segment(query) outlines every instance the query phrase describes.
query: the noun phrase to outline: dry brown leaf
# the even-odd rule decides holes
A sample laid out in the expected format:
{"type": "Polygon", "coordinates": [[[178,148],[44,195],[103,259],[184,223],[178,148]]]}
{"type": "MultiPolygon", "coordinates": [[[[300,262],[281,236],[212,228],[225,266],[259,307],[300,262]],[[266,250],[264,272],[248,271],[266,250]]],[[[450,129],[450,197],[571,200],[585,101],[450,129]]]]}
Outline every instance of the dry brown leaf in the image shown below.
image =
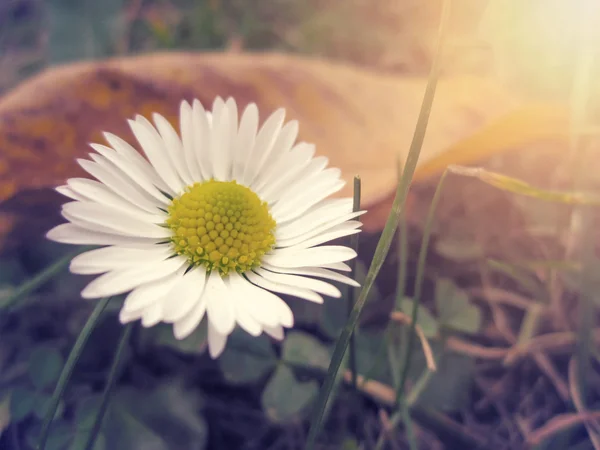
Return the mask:
{"type": "MultiPolygon", "coordinates": [[[[346,180],[359,173],[363,181],[363,206],[368,208],[391,198],[397,178],[397,161],[404,159],[409,147],[426,83],[425,79],[384,75],[346,65],[309,58],[281,54],[185,53],[164,53],[152,55],[73,64],[48,70],[24,83],[0,99],[0,203],[18,192],[55,186],[64,182],[66,178],[85,175],[75,160],[89,153],[88,142],[103,141],[101,131],[110,131],[133,141],[125,119],[140,113],[148,118],[154,111],[163,114],[176,126],[180,100],[197,98],[209,106],[216,96],[233,96],[241,106],[256,101],[263,118],[279,107],[285,107],[289,118],[300,119],[300,139],[316,143],[318,153],[329,157],[331,165],[340,167],[346,180]]],[[[442,168],[438,162],[466,163],[507,148],[505,132],[513,111],[519,111],[519,102],[494,82],[477,77],[461,77],[440,80],[420,163],[426,170],[417,174],[417,179],[434,174],[442,168]],[[500,119],[500,126],[494,126],[495,119],[500,119]]],[[[545,119],[533,114],[540,124],[533,139],[548,133],[545,119]]],[[[507,140],[511,148],[533,136],[525,130],[517,139],[507,140]]],[[[371,222],[373,229],[381,225],[381,210],[371,222]]],[[[348,183],[340,195],[351,196],[352,183],[348,183]]]]}

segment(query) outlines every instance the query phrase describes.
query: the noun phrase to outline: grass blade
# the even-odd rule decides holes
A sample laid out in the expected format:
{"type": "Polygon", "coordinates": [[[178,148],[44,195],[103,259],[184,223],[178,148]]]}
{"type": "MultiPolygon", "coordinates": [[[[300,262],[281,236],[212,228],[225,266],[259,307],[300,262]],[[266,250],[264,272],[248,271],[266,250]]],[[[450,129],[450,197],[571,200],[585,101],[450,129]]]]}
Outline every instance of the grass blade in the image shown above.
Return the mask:
{"type": "Polygon", "coordinates": [[[126,325],[121,337],[115,354],[112,362],[107,381],[102,397],[100,406],[93,425],[84,448],[86,450],[92,450],[101,428],[104,417],[108,407],[111,395],[117,380],[117,376],[124,351],[128,344],[131,333],[133,329],[134,323],[130,323],[126,325]]]}
{"type": "MultiPolygon", "coordinates": [[[[358,383],[357,379],[358,375],[358,368],[356,351],[355,336],[353,332],[350,338],[349,362],[350,369],[352,373],[352,385],[354,390],[358,392],[358,383]]],[[[356,212],[360,210],[361,194],[361,180],[359,176],[354,176],[353,197],[353,211],[356,212]]],[[[348,308],[348,316],[350,316],[356,301],[356,296],[357,288],[351,287],[349,291],[348,308]]],[[[359,239],[359,235],[358,233],[351,236],[350,242],[353,249],[358,253],[359,239]]],[[[357,259],[356,258],[351,261],[352,274],[356,272],[357,259]]]]}
{"type": "Polygon", "coordinates": [[[459,175],[476,178],[489,185],[507,192],[534,198],[549,202],[580,205],[592,205],[596,206],[600,205],[600,196],[594,195],[583,192],[567,192],[541,189],[533,186],[522,180],[494,172],[478,167],[468,167],[455,165],[451,165],[448,169],[454,173],[459,175]]]}
{"type": "Polygon", "coordinates": [[[54,391],[43,422],[36,450],[44,450],[49,435],[50,427],[60,401],[67,386],[76,364],[84,348],[91,333],[95,327],[102,313],[110,300],[110,296],[102,299],[98,302],[79,335],[71,351],[60,376],[54,391]]]}
{"type": "Polygon", "coordinates": [[[71,260],[80,253],[89,249],[88,247],[81,249],[81,248],[64,256],[36,275],[32,278],[22,284],[9,296],[0,305],[0,310],[5,309],[10,309],[15,306],[18,301],[35,291],[41,286],[53,278],[68,266],[71,260]]]}
{"type": "Polygon", "coordinates": [[[383,264],[391,245],[401,214],[405,207],[408,191],[417,166],[427,127],[439,76],[441,63],[441,50],[443,46],[445,31],[449,16],[450,0],[445,0],[443,4],[442,17],[440,23],[437,47],[415,130],[404,169],[402,178],[399,183],[390,214],[387,220],[361,291],[348,321],[336,343],[329,368],[318,398],[305,449],[310,450],[314,449],[317,437],[322,427],[323,414],[345,352],[348,346],[351,335],[366,301],[367,296],[383,264]]]}
{"type": "Polygon", "coordinates": [[[397,397],[397,403],[399,404],[403,394],[409,371],[410,365],[410,357],[414,346],[415,330],[418,318],[418,313],[421,297],[425,273],[426,260],[431,234],[435,212],[440,199],[444,183],[448,173],[448,169],[442,174],[432,200],[425,223],[421,245],[418,258],[413,300],[413,307],[411,313],[411,322],[406,341],[406,347],[402,353],[403,359],[401,363],[402,372],[396,393],[397,397]]]}

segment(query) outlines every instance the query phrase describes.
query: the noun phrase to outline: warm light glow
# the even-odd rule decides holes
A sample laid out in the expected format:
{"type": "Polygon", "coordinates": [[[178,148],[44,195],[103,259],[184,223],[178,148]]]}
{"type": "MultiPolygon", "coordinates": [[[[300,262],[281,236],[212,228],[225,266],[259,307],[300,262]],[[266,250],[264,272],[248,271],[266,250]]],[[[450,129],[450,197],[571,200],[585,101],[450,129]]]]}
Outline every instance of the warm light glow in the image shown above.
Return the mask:
{"type": "MultiPolygon", "coordinates": [[[[600,0],[491,0],[481,24],[482,37],[492,46],[498,71],[532,93],[564,99],[570,89],[579,51],[592,41],[599,45],[589,46],[595,54],[596,60],[600,59],[600,0]]],[[[600,60],[595,66],[595,72],[600,75],[600,60]]]]}

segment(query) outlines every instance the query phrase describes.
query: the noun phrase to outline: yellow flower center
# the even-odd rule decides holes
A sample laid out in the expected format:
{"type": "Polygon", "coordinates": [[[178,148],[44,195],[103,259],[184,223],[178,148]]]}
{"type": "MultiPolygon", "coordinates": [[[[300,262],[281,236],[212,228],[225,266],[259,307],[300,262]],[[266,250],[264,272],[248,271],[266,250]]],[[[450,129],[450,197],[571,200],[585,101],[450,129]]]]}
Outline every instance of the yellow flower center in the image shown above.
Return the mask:
{"type": "Polygon", "coordinates": [[[168,209],[169,216],[165,224],[175,233],[171,239],[176,254],[186,256],[192,265],[204,265],[208,271],[218,270],[222,276],[232,270],[242,273],[260,266],[262,256],[274,247],[275,241],[274,231],[276,223],[269,213],[268,206],[252,190],[233,181],[225,182],[212,180],[195,184],[187,188],[185,193],[174,199],[168,209]]]}

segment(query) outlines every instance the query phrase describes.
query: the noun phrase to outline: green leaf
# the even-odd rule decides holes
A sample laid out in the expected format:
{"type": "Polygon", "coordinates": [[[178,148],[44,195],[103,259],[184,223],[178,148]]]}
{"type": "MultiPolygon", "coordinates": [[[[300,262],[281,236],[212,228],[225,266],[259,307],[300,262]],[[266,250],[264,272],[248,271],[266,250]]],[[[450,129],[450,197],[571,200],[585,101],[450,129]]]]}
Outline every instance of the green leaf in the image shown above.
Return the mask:
{"type": "Polygon", "coordinates": [[[374,380],[390,385],[393,381],[389,359],[386,354],[387,346],[385,343],[386,336],[383,332],[361,331],[356,337],[358,372],[362,375],[374,380]]]}
{"type": "Polygon", "coordinates": [[[439,315],[439,323],[446,327],[468,333],[474,333],[478,331],[481,325],[481,311],[475,306],[470,304],[469,298],[465,292],[459,289],[448,279],[441,279],[436,283],[435,298],[436,305],[439,315]]]}
{"type": "MultiPolygon", "coordinates": [[[[438,322],[431,314],[427,309],[420,305],[418,311],[417,324],[419,325],[426,337],[431,338],[437,336],[439,332],[438,322]]],[[[401,311],[410,316],[411,315],[414,302],[411,298],[404,298],[401,303],[401,311]]]]}
{"type": "Polygon", "coordinates": [[[309,406],[318,395],[319,387],[316,381],[301,382],[297,381],[291,369],[284,365],[280,365],[275,372],[269,381],[262,394],[261,402],[264,411],[271,420],[278,423],[284,423],[296,418],[309,406]]]}
{"type": "Polygon", "coordinates": [[[147,330],[147,338],[157,346],[170,348],[178,352],[193,355],[200,354],[205,351],[207,343],[207,320],[203,320],[190,336],[180,341],[174,337],[172,325],[164,324],[159,324],[147,330]]]}
{"type": "Polygon", "coordinates": [[[31,414],[36,405],[37,399],[37,392],[28,388],[19,386],[13,389],[10,396],[10,414],[14,422],[19,422],[31,414]]]}
{"type": "Polygon", "coordinates": [[[199,411],[202,405],[197,391],[186,389],[179,383],[164,383],[150,391],[131,388],[123,388],[115,392],[108,410],[102,431],[106,439],[105,447],[114,450],[169,450],[173,449],[202,450],[206,447],[208,434],[207,426],[199,411]]]}
{"type": "MultiPolygon", "coordinates": [[[[437,371],[433,372],[429,378],[426,386],[422,391],[417,399],[416,404],[424,407],[428,407],[439,411],[450,412],[455,412],[467,408],[470,402],[470,392],[472,388],[474,372],[474,361],[470,357],[453,353],[447,353],[442,356],[435,356],[438,363],[437,371]]],[[[422,353],[418,355],[420,360],[417,365],[425,371],[425,364],[422,353]]],[[[434,351],[437,355],[441,355],[441,349],[435,344],[434,351]]]]}
{"type": "Polygon", "coordinates": [[[57,349],[46,346],[35,348],[32,352],[29,359],[29,365],[28,369],[30,378],[34,386],[40,390],[50,387],[56,382],[60,374],[64,364],[64,359],[61,354],[57,349]]]}
{"type": "Polygon", "coordinates": [[[269,338],[264,334],[257,337],[251,336],[237,327],[230,336],[226,347],[223,353],[218,359],[219,365],[225,378],[230,382],[235,384],[246,383],[250,383],[256,381],[275,368],[277,361],[277,357],[269,338]]]}
{"type": "Polygon", "coordinates": [[[287,335],[283,345],[282,356],[282,360],[293,365],[320,368],[327,371],[330,361],[330,354],[328,348],[324,346],[321,342],[309,334],[297,331],[292,331],[287,335]]]}

